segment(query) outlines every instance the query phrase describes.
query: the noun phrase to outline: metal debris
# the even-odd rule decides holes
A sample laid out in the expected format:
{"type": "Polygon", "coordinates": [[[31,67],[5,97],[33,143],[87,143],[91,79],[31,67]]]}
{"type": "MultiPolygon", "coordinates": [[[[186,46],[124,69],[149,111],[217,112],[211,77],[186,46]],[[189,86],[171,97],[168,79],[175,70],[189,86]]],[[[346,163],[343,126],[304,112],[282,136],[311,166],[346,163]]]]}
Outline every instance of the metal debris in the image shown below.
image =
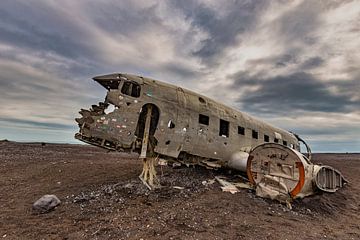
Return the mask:
{"type": "Polygon", "coordinates": [[[216,180],[222,185],[221,189],[223,189],[221,190],[225,192],[229,192],[233,194],[234,194],[240,191],[238,189],[236,186],[220,177],[215,177],[216,180]]]}

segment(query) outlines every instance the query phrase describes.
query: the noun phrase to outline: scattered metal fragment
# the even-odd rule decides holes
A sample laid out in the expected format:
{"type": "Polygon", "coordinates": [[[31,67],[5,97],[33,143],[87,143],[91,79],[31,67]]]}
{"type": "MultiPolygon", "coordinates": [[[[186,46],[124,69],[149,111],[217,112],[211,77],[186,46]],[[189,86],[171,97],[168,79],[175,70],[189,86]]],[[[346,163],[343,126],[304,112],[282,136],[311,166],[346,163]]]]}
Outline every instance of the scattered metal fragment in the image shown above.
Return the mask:
{"type": "Polygon", "coordinates": [[[167,161],[163,159],[159,159],[157,164],[160,166],[167,166],[168,165],[168,161],[167,161]]]}
{"type": "Polygon", "coordinates": [[[214,184],[216,179],[209,179],[211,180],[206,180],[202,181],[202,185],[206,186],[214,184]]]}
{"type": "Polygon", "coordinates": [[[234,194],[240,191],[238,189],[236,186],[220,177],[215,177],[216,180],[222,185],[221,189],[223,189],[221,190],[225,192],[229,192],[233,194],[234,194]]]}
{"type": "Polygon", "coordinates": [[[233,185],[239,188],[248,189],[253,189],[253,188],[249,182],[244,182],[246,183],[242,182],[236,182],[238,183],[233,183],[233,185]]]}

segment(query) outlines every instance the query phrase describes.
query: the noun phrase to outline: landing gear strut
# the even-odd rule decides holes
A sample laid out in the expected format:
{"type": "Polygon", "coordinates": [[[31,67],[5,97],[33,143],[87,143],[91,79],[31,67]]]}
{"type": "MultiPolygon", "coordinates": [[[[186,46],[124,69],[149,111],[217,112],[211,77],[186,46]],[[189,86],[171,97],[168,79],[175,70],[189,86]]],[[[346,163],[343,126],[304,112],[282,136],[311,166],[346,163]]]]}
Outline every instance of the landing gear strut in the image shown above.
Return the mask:
{"type": "Polygon", "coordinates": [[[154,190],[152,189],[160,187],[160,183],[158,178],[157,177],[155,166],[158,160],[157,156],[156,158],[144,158],[143,161],[143,168],[142,172],[139,176],[140,179],[144,184],[146,186],[150,189],[148,190],[154,190]]]}
{"type": "Polygon", "coordinates": [[[157,187],[161,187],[159,181],[157,177],[155,166],[158,160],[158,157],[153,157],[154,153],[153,148],[151,141],[149,141],[150,137],[150,129],[152,110],[152,106],[148,104],[147,108],[147,112],[144,131],[142,142],[142,146],[140,156],[141,159],[143,159],[143,168],[142,172],[139,176],[140,179],[144,184],[146,186],[151,190],[152,190],[157,187]],[[153,156],[148,156],[148,155],[152,155],[153,156]]]}

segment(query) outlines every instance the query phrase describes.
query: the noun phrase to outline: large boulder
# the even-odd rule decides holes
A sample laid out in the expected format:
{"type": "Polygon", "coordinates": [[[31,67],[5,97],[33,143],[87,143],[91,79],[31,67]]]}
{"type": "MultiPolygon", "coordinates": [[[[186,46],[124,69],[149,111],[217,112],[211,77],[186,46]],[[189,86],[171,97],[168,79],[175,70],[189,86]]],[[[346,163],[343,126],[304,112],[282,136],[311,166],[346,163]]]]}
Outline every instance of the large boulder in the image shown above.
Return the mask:
{"type": "Polygon", "coordinates": [[[52,210],[61,203],[57,196],[53,195],[44,195],[34,203],[32,207],[34,211],[41,213],[45,213],[50,211],[52,210]]]}

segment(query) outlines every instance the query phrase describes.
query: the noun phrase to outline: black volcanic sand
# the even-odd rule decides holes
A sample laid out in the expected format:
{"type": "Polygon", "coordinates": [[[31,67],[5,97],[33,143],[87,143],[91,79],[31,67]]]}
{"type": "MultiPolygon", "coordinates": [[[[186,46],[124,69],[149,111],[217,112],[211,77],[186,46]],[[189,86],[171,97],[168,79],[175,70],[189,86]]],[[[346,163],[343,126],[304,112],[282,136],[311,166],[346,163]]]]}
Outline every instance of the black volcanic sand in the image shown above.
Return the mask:
{"type": "Polygon", "coordinates": [[[0,149],[0,238],[5,239],[360,239],[360,217],[358,213],[360,205],[360,154],[314,154],[314,162],[332,166],[341,171],[350,182],[346,187],[333,194],[325,193],[294,201],[292,210],[277,202],[256,197],[252,191],[241,189],[239,193],[233,194],[222,192],[218,183],[207,185],[202,183],[224,172],[211,171],[203,168],[175,168],[167,167],[157,168],[163,188],[150,192],[140,182],[138,178],[142,168],[141,161],[134,156],[105,151],[99,148],[84,145],[50,144],[33,143],[29,144],[1,141],[0,149]],[[31,210],[32,203],[45,194],[56,194],[62,202],[55,210],[46,214],[36,214],[31,210]],[[184,187],[178,190],[172,186],[184,187]]]}

